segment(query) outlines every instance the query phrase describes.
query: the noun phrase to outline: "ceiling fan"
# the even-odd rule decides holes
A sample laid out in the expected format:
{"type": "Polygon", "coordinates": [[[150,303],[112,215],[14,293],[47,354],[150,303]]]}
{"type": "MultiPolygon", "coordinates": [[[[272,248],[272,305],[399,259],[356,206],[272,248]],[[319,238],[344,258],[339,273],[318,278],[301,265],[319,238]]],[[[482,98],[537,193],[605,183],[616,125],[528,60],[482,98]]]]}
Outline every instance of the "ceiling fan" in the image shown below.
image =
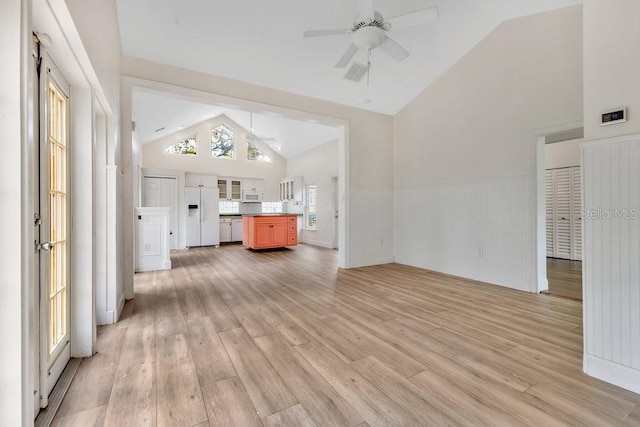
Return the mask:
{"type": "MultiPolygon", "coordinates": [[[[336,68],[345,68],[360,49],[365,50],[369,58],[372,50],[379,47],[392,58],[399,62],[407,58],[411,54],[396,42],[387,36],[386,32],[392,29],[400,29],[429,24],[439,19],[439,12],[437,6],[420,9],[416,11],[386,19],[378,12],[374,10],[373,0],[356,0],[359,12],[354,21],[352,28],[346,28],[304,31],[304,38],[352,34],[352,42],[347,50],[336,64],[336,68]]],[[[371,65],[370,60],[367,65],[367,70],[371,65]]],[[[361,79],[364,74],[362,73],[357,81],[361,79]]]]}
{"type": "Polygon", "coordinates": [[[282,147],[276,143],[276,139],[271,137],[261,137],[257,136],[254,132],[255,132],[253,125],[253,120],[252,112],[250,112],[250,132],[245,135],[245,140],[249,143],[259,146],[263,144],[267,145],[269,148],[274,149],[278,151],[282,151],[282,147]]]}

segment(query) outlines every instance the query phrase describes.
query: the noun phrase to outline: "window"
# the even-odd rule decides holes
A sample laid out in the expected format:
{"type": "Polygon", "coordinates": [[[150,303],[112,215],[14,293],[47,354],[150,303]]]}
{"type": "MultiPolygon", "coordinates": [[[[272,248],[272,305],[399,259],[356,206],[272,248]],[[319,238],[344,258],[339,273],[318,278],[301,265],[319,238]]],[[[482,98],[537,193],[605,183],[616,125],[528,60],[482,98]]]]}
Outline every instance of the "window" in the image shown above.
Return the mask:
{"type": "Polygon", "coordinates": [[[306,202],[307,200],[306,208],[305,229],[316,230],[317,224],[317,210],[316,185],[308,185],[306,188],[306,202]]]}
{"type": "Polygon", "coordinates": [[[226,214],[239,213],[239,202],[235,201],[220,201],[219,204],[219,213],[222,214],[226,214]]]}
{"type": "Polygon", "coordinates": [[[248,143],[247,159],[251,161],[270,162],[273,160],[266,154],[261,150],[251,143],[248,143]]]}
{"type": "Polygon", "coordinates": [[[230,128],[223,124],[222,124],[212,129],[211,148],[211,157],[216,158],[220,158],[235,159],[235,134],[230,128]]]}
{"type": "Polygon", "coordinates": [[[196,143],[196,136],[192,136],[176,143],[176,144],[170,146],[165,149],[165,153],[170,154],[195,155],[197,154],[196,143]]]}
{"type": "Polygon", "coordinates": [[[278,213],[282,212],[282,202],[262,202],[262,213],[278,213]]]}

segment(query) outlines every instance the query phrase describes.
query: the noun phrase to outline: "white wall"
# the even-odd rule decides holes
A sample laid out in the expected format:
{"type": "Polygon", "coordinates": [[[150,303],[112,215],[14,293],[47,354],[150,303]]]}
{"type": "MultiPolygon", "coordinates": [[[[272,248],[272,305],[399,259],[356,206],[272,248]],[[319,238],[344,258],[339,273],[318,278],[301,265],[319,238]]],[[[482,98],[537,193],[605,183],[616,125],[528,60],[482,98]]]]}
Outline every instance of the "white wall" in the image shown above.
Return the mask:
{"type": "Polygon", "coordinates": [[[545,169],[551,169],[569,167],[581,165],[581,145],[583,138],[578,140],[574,140],[548,144],[545,145],[545,169]]]}
{"type": "Polygon", "coordinates": [[[178,131],[142,146],[142,167],[147,168],[180,170],[188,172],[210,174],[216,174],[223,177],[261,178],[265,180],[265,201],[279,201],[279,180],[286,175],[286,162],[282,157],[270,150],[264,150],[273,160],[273,162],[256,162],[247,160],[247,151],[248,145],[245,139],[246,133],[242,127],[223,114],[195,125],[178,131]],[[221,124],[225,124],[235,132],[236,150],[236,159],[219,159],[210,157],[211,132],[213,128],[221,124]],[[165,148],[194,135],[196,136],[198,154],[194,156],[168,154],[164,152],[165,148]]]}
{"type": "MultiPolygon", "coordinates": [[[[332,141],[287,160],[286,171],[286,176],[303,176],[303,185],[317,185],[317,230],[307,230],[303,228],[300,232],[300,238],[302,242],[329,248],[333,248],[334,224],[334,191],[332,178],[338,176],[338,141],[332,141]]],[[[288,212],[304,212],[304,207],[301,203],[300,206],[291,206],[288,212]]]]}
{"type": "Polygon", "coordinates": [[[349,242],[346,266],[354,266],[389,262],[393,260],[392,204],[393,198],[392,182],[393,178],[392,152],[393,134],[393,117],[262,87],[130,57],[123,57],[123,75],[139,79],[247,100],[282,108],[307,112],[314,115],[346,120],[349,124],[349,151],[344,159],[349,165],[349,176],[343,181],[349,185],[349,197],[345,198],[346,193],[342,191],[341,198],[350,206],[349,213],[351,226],[344,238],[349,242]]]}
{"type": "Polygon", "coordinates": [[[584,248],[583,271],[584,305],[584,370],[588,374],[640,393],[640,274],[638,260],[640,256],[640,220],[631,210],[640,208],[639,186],[640,154],[640,80],[640,63],[636,54],[640,49],[640,28],[637,24],[637,18],[640,14],[640,2],[633,0],[584,0],[584,91],[585,145],[583,151],[583,188],[585,209],[596,211],[595,217],[587,216],[584,221],[584,248]],[[628,106],[628,123],[599,127],[600,114],[607,109],[628,106]],[[606,40],[613,36],[621,43],[611,43],[606,40]],[[611,216],[605,212],[622,213],[621,217],[617,215],[611,216]],[[606,213],[597,214],[598,210],[606,213]]]}
{"type": "Polygon", "coordinates": [[[536,290],[535,238],[536,234],[535,151],[536,137],[541,130],[581,121],[582,115],[582,8],[577,6],[504,22],[397,115],[394,124],[394,183],[395,187],[394,220],[395,258],[399,262],[525,290],[536,290]]]}
{"type": "Polygon", "coordinates": [[[595,139],[640,133],[640,78],[640,62],[636,53],[640,44],[640,28],[637,24],[637,18],[640,11],[640,2],[633,0],[584,0],[584,117],[585,139],[595,139]],[[600,114],[608,110],[628,106],[628,121],[624,124],[600,127],[600,114]],[[615,37],[616,42],[611,42],[611,37],[615,37]]]}
{"type": "Polygon", "coordinates": [[[3,148],[10,147],[14,149],[5,149],[0,157],[0,205],[2,209],[2,220],[0,224],[0,272],[0,340],[2,347],[0,354],[0,412],[3,424],[16,426],[28,423],[30,414],[25,409],[32,393],[25,393],[29,387],[28,374],[29,347],[28,296],[25,292],[27,285],[23,279],[23,251],[28,243],[22,236],[23,218],[22,206],[23,182],[22,162],[25,157],[23,151],[27,146],[24,127],[20,123],[26,116],[21,100],[25,99],[26,87],[26,60],[29,47],[27,35],[30,17],[26,1],[14,0],[3,0],[0,4],[0,48],[2,63],[0,70],[0,138],[3,148]]]}

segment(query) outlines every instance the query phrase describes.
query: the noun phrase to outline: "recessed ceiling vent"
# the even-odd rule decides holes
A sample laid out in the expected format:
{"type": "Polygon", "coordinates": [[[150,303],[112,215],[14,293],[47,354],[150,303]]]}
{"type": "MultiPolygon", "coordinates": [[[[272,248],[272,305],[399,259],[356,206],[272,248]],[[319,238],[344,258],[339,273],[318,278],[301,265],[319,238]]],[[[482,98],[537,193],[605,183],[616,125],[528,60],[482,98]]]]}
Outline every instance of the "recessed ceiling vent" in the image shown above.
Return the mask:
{"type": "Polygon", "coordinates": [[[344,76],[345,79],[356,82],[360,82],[367,72],[368,67],[364,64],[355,62],[352,65],[344,76]]]}

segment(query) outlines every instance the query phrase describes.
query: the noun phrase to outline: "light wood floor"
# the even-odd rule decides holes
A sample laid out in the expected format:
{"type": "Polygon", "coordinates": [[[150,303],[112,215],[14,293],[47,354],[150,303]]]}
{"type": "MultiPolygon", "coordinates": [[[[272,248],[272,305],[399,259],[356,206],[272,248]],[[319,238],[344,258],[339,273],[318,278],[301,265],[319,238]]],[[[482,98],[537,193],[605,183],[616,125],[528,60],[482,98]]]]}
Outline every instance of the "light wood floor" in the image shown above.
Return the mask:
{"type": "Polygon", "coordinates": [[[54,422],[58,425],[292,426],[485,425],[574,425],[607,426],[640,424],[640,396],[582,374],[581,302],[549,296],[523,293],[394,264],[350,270],[337,270],[336,252],[303,245],[287,251],[253,253],[235,244],[217,249],[195,249],[174,254],[172,271],[135,275],[136,298],[127,304],[121,323],[99,329],[97,355],[84,360],[54,422]]]}
{"type": "Polygon", "coordinates": [[[578,300],[582,301],[582,262],[578,261],[550,258],[547,258],[547,275],[549,288],[547,293],[551,295],[559,296],[578,300]]]}

